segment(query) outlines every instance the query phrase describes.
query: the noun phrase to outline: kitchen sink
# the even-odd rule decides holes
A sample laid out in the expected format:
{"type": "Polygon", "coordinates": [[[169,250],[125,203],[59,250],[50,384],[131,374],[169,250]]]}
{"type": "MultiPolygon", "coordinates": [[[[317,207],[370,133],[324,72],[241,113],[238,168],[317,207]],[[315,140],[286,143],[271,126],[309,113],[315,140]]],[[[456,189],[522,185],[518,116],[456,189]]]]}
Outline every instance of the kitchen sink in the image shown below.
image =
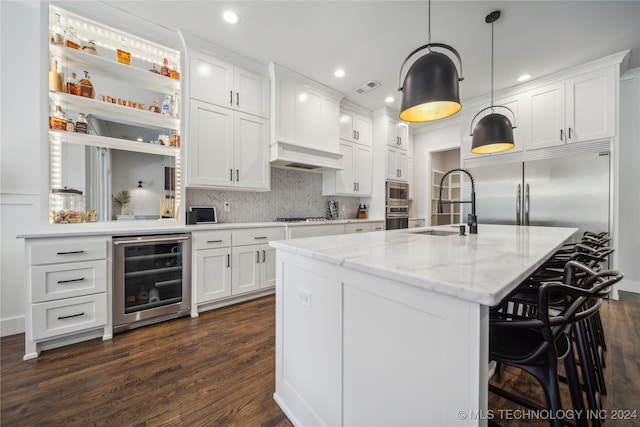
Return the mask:
{"type": "Polygon", "coordinates": [[[451,235],[460,234],[456,231],[435,230],[426,230],[422,231],[418,231],[412,232],[409,233],[416,234],[428,235],[439,236],[447,236],[451,235]]]}

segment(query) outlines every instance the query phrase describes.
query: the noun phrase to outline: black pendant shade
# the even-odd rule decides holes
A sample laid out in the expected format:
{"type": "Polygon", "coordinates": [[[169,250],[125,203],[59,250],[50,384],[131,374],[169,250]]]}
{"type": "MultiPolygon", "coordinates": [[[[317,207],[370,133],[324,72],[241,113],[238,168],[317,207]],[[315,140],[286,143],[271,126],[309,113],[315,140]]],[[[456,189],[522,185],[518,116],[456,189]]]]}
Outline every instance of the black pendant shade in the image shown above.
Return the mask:
{"type": "Polygon", "coordinates": [[[457,113],[461,108],[458,84],[460,80],[456,67],[448,56],[439,52],[429,51],[429,53],[421,57],[412,65],[407,73],[401,90],[403,94],[401,105],[400,119],[409,122],[423,122],[437,120],[457,113]]]}
{"type": "Polygon", "coordinates": [[[500,11],[495,11],[486,16],[485,23],[492,23],[491,66],[491,106],[480,111],[473,119],[471,123],[472,130],[472,143],[471,152],[475,154],[482,154],[495,153],[509,150],[515,147],[514,141],[513,130],[515,127],[506,116],[494,112],[494,108],[503,108],[510,111],[515,120],[515,116],[509,108],[504,106],[493,106],[493,24],[500,16],[500,11]],[[491,108],[491,113],[485,116],[478,121],[477,125],[473,129],[473,124],[478,116],[483,112],[491,108]]]}
{"type": "Polygon", "coordinates": [[[493,153],[510,150],[514,147],[513,127],[511,122],[506,116],[496,113],[491,113],[480,120],[477,124],[472,135],[472,145],[471,152],[475,154],[482,154],[493,153]]]}

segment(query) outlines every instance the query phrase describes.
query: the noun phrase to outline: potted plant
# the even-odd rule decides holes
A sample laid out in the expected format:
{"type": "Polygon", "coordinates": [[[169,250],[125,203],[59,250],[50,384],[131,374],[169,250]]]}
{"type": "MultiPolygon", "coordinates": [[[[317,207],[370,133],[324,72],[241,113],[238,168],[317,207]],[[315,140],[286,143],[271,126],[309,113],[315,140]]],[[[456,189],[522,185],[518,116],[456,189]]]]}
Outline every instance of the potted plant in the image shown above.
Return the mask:
{"type": "Polygon", "coordinates": [[[123,190],[116,195],[112,195],[112,198],[113,202],[119,206],[121,215],[116,215],[116,219],[125,215],[125,205],[129,203],[130,201],[130,195],[129,191],[125,190],[123,190]]]}

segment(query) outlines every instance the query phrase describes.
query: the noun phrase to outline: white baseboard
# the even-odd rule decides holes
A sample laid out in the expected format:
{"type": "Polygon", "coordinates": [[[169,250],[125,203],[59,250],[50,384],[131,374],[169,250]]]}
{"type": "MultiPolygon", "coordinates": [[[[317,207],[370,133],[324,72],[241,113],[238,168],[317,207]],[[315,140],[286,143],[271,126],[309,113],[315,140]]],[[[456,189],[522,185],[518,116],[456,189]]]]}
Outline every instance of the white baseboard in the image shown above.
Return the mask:
{"type": "Polygon", "coordinates": [[[0,320],[0,337],[8,336],[25,332],[25,316],[18,316],[18,317],[3,319],[0,320]]]}
{"type": "Polygon", "coordinates": [[[617,285],[618,292],[619,291],[624,291],[628,292],[639,293],[640,295],[640,281],[629,280],[627,279],[622,279],[617,285]]]}

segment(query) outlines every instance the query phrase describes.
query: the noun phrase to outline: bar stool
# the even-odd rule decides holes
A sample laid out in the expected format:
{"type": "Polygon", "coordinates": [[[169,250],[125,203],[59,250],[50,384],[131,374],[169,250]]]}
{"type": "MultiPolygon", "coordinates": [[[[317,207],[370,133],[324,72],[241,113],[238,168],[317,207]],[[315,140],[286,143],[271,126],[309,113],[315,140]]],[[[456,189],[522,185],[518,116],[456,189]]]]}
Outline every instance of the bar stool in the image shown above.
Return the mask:
{"type": "MultiPolygon", "coordinates": [[[[581,288],[558,282],[549,282],[541,284],[536,290],[535,302],[520,301],[518,310],[514,311],[508,299],[490,311],[489,350],[489,358],[499,363],[514,366],[532,374],[540,383],[544,391],[547,407],[553,414],[561,410],[557,364],[558,359],[563,360],[573,406],[577,410],[585,409],[582,397],[582,387],[579,380],[573,346],[574,326],[597,313],[603,298],[607,296],[610,287],[621,279],[622,275],[615,271],[607,271],[596,273],[579,263],[572,261],[571,267],[573,275],[579,271],[586,273],[581,288]],[[560,300],[564,301],[565,305],[553,305],[560,300]]],[[[531,409],[546,409],[490,384],[489,390],[531,409]]],[[[559,426],[563,424],[562,420],[550,419],[550,425],[559,426]]],[[[582,411],[582,417],[577,420],[577,425],[583,426],[587,424],[582,411]]],[[[586,355],[579,351],[584,361],[588,360],[586,355]]],[[[580,363],[584,366],[583,374],[588,367],[586,363],[580,363]]],[[[584,343],[576,340],[576,347],[584,343]]]]}

